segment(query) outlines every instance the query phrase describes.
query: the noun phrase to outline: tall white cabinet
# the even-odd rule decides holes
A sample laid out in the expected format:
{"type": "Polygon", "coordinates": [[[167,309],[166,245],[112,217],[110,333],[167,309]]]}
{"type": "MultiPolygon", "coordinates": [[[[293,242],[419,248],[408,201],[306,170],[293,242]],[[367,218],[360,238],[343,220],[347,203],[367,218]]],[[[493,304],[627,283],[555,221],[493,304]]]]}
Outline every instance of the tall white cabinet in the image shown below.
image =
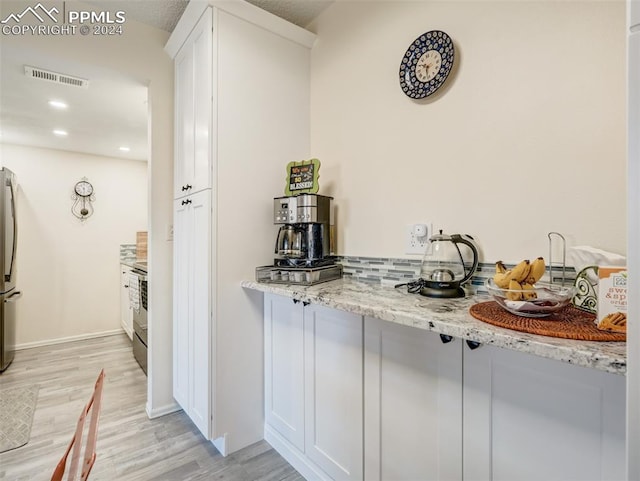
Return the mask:
{"type": "Polygon", "coordinates": [[[276,231],[272,219],[272,199],[283,194],[285,167],[289,161],[309,159],[309,87],[310,51],[315,35],[243,1],[191,0],[165,47],[175,65],[174,255],[173,396],[204,435],[225,455],[263,438],[264,414],[263,375],[263,306],[261,296],[253,296],[239,287],[240,281],[254,276],[255,267],[272,262],[276,231]]]}

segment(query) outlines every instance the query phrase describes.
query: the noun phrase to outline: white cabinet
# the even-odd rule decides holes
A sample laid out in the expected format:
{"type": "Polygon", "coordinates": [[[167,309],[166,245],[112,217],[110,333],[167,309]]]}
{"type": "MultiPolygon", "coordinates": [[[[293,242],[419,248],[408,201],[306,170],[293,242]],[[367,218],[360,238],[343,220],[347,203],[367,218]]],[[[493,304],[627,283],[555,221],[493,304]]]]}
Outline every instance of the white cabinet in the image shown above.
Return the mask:
{"type": "Polygon", "coordinates": [[[240,0],[230,2],[211,0],[189,2],[164,49],[175,60],[175,151],[174,196],[177,200],[174,223],[174,398],[224,456],[262,439],[264,434],[264,355],[257,347],[263,344],[262,298],[245,293],[238,283],[273,258],[272,199],[283,191],[283,173],[288,161],[309,158],[310,48],[315,38],[313,34],[240,0]],[[210,204],[195,199],[201,193],[207,194],[210,204]],[[181,205],[190,199],[194,204],[181,205]]]}
{"type": "Polygon", "coordinates": [[[174,354],[173,383],[174,397],[205,437],[209,438],[211,427],[211,345],[212,339],[210,294],[211,280],[210,252],[211,232],[211,192],[206,190],[174,201],[174,303],[173,350],[174,354]]]}
{"type": "Polygon", "coordinates": [[[482,346],[474,351],[464,348],[464,427],[464,480],[551,481],[587,481],[591,480],[612,481],[625,479],[625,377],[491,346],[482,346]]]}
{"type": "Polygon", "coordinates": [[[283,438],[300,451],[304,453],[304,320],[302,303],[293,303],[292,299],[271,295],[265,295],[265,423],[277,431],[283,438]]]}
{"type": "Polygon", "coordinates": [[[265,294],[265,439],[309,480],[365,479],[369,481],[461,480],[470,481],[623,481],[625,474],[625,377],[520,352],[483,345],[479,346],[439,334],[315,305],[307,305],[273,294],[265,294]]]}
{"type": "Polygon", "coordinates": [[[212,72],[212,14],[205,14],[199,20],[175,59],[175,120],[174,199],[212,187],[211,135],[212,125],[211,120],[212,72]]]}
{"type": "Polygon", "coordinates": [[[131,267],[124,264],[120,264],[121,279],[120,286],[120,308],[121,326],[131,340],[132,339],[133,333],[133,312],[130,301],[129,286],[131,267]]]}
{"type": "Polygon", "coordinates": [[[364,426],[365,454],[365,478],[370,481],[460,480],[462,475],[462,343],[460,339],[441,338],[438,334],[371,318],[365,318],[365,355],[364,376],[365,422],[364,426]]]}
{"type": "Polygon", "coordinates": [[[287,298],[265,294],[265,438],[276,447],[282,455],[308,479],[363,480],[363,317],[341,311],[317,306],[306,306],[287,298]]]}
{"type": "Polygon", "coordinates": [[[315,305],[310,305],[304,308],[305,343],[305,454],[335,480],[363,480],[363,317],[354,314],[315,305]]]}

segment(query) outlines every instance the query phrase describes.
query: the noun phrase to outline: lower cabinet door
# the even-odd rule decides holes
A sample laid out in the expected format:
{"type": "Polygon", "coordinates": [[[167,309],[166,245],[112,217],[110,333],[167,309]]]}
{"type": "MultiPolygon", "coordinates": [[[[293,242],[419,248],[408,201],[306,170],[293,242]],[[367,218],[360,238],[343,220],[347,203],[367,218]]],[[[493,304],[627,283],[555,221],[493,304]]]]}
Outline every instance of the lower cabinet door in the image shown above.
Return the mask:
{"type": "Polygon", "coordinates": [[[210,297],[211,279],[211,191],[202,191],[188,197],[188,201],[176,200],[174,206],[174,285],[173,308],[173,396],[207,440],[210,439],[212,430],[212,409],[211,404],[212,382],[211,378],[212,362],[212,318],[210,297]]]}
{"type": "Polygon", "coordinates": [[[309,304],[304,310],[305,340],[305,455],[335,480],[363,480],[363,316],[309,304]]]}
{"type": "Polygon", "coordinates": [[[190,379],[190,341],[192,328],[191,324],[190,303],[191,251],[190,240],[192,236],[193,222],[190,206],[180,201],[174,201],[174,205],[173,284],[173,396],[178,404],[187,412],[189,405],[190,379]]]}
{"type": "Polygon", "coordinates": [[[304,453],[304,342],[303,303],[294,303],[292,299],[270,294],[264,295],[265,345],[265,423],[274,429],[285,439],[299,450],[304,453]]]}
{"type": "Polygon", "coordinates": [[[514,351],[484,345],[475,350],[463,349],[464,365],[464,480],[541,481],[612,481],[625,479],[625,377],[514,351]]]}
{"type": "Polygon", "coordinates": [[[371,318],[365,318],[364,384],[365,388],[365,423],[364,428],[365,450],[365,480],[370,481],[442,481],[462,479],[462,342],[458,339],[445,338],[443,342],[438,334],[371,318]]]}

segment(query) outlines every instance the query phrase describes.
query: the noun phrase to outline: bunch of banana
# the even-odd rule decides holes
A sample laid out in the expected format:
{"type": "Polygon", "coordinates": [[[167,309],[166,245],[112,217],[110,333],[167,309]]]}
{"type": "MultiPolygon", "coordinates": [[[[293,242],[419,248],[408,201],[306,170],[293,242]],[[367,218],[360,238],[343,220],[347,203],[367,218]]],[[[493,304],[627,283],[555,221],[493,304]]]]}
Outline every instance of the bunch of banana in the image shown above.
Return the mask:
{"type": "Polygon", "coordinates": [[[496,263],[496,272],[493,279],[496,285],[501,288],[511,290],[505,294],[509,300],[528,300],[535,299],[537,296],[533,285],[543,276],[546,266],[543,257],[538,257],[532,263],[527,259],[520,262],[509,271],[501,260],[496,263]]]}

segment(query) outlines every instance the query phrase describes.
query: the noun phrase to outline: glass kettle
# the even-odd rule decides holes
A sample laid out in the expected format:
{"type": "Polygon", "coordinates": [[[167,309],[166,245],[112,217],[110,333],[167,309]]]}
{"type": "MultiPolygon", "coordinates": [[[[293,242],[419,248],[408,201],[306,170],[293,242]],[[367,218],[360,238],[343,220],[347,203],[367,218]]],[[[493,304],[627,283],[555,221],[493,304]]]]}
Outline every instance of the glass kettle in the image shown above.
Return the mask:
{"type": "Polygon", "coordinates": [[[430,238],[422,262],[420,275],[423,286],[420,290],[420,294],[428,297],[445,298],[465,297],[465,293],[461,286],[471,279],[478,266],[478,252],[471,236],[458,234],[446,235],[441,230],[430,238]],[[472,257],[471,268],[467,269],[461,247],[470,252],[472,257]]]}

